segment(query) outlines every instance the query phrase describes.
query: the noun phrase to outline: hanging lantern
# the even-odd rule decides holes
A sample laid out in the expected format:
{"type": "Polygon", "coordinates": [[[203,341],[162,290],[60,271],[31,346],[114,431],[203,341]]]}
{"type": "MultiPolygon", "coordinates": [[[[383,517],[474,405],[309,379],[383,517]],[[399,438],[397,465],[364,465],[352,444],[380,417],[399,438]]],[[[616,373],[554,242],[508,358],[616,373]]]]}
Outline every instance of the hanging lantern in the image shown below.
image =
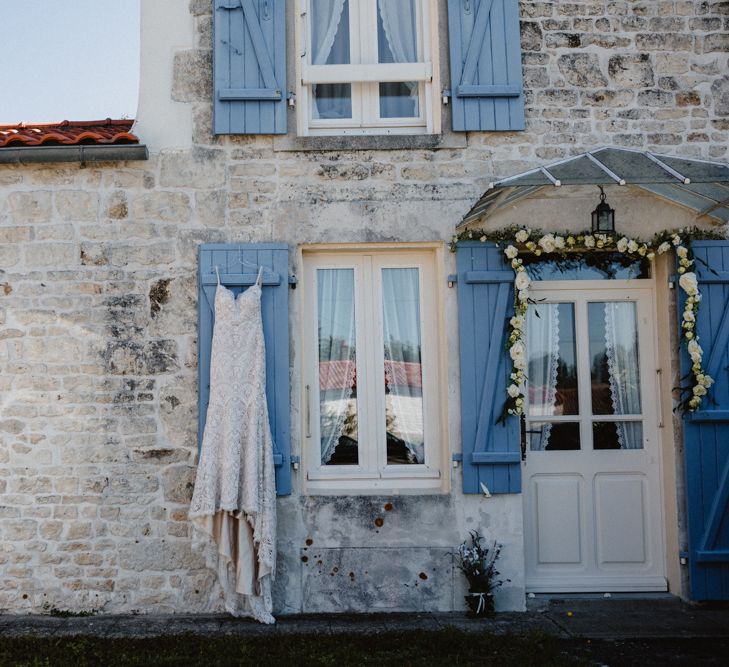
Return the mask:
{"type": "Polygon", "coordinates": [[[610,234],[615,231],[615,212],[606,201],[606,196],[602,186],[598,186],[601,192],[600,198],[600,202],[592,213],[592,232],[610,234]]]}

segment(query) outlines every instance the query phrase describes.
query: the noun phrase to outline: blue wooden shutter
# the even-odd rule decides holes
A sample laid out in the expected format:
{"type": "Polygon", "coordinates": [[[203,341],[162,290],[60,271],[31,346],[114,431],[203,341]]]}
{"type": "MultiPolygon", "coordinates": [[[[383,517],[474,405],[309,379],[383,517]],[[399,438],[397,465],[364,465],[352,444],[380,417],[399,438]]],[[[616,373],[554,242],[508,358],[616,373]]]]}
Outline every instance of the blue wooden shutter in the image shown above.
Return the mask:
{"type": "MultiPolygon", "coordinates": [[[[691,598],[695,600],[729,600],[729,241],[702,241],[691,244],[697,261],[695,267],[699,280],[702,299],[699,310],[697,331],[704,354],[705,369],[715,381],[699,411],[684,415],[684,440],[689,543],[689,559],[691,598]]],[[[684,348],[681,355],[683,377],[690,371],[691,362],[684,348]]],[[[680,289],[679,323],[686,296],[680,289]]]]}
{"type": "Polygon", "coordinates": [[[214,134],[286,134],[286,67],[285,0],[214,0],[214,134]]]}
{"type": "Polygon", "coordinates": [[[517,493],[521,490],[520,422],[513,416],[499,422],[506,397],[505,392],[511,370],[511,364],[506,348],[507,321],[513,313],[513,272],[504,262],[503,251],[492,244],[468,242],[458,244],[457,252],[459,325],[460,329],[461,416],[464,493],[482,493],[482,483],[490,493],[517,493]]]}
{"type": "Polygon", "coordinates": [[[454,131],[524,130],[524,109],[518,0],[448,0],[448,14],[452,104],[452,126],[454,131]]]}
{"type": "Polygon", "coordinates": [[[214,298],[217,282],[215,266],[219,268],[221,282],[237,294],[255,283],[258,274],[254,267],[262,265],[271,270],[263,274],[262,314],[266,354],[266,395],[274,447],[274,463],[276,467],[276,483],[278,496],[291,494],[290,417],[289,384],[288,267],[288,246],[280,244],[206,244],[199,247],[198,303],[199,324],[198,339],[198,365],[199,413],[198,436],[201,445],[209,398],[210,355],[214,322],[214,298]]]}

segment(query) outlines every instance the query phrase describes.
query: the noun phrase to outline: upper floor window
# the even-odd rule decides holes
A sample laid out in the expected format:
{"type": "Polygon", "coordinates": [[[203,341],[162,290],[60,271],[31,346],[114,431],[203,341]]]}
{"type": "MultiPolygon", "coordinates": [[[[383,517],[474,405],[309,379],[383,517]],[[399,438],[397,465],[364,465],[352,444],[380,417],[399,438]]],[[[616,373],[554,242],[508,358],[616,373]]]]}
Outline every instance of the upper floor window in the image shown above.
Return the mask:
{"type": "Polygon", "coordinates": [[[440,132],[440,122],[437,89],[437,43],[435,25],[435,3],[430,0],[302,0],[304,6],[297,27],[299,62],[297,99],[299,135],[386,134],[419,134],[440,132]]]}

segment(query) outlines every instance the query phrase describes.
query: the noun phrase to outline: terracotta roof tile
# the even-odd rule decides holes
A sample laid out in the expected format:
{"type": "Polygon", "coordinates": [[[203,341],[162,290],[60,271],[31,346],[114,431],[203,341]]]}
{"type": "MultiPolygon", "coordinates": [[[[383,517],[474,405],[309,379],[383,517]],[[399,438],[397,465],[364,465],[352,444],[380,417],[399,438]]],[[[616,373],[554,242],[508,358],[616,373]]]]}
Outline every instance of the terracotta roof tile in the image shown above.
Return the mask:
{"type": "Polygon", "coordinates": [[[15,125],[0,125],[0,147],[45,146],[132,144],[138,144],[140,139],[130,132],[134,120],[113,120],[108,118],[104,120],[86,121],[63,121],[59,123],[40,124],[22,123],[15,125]]]}

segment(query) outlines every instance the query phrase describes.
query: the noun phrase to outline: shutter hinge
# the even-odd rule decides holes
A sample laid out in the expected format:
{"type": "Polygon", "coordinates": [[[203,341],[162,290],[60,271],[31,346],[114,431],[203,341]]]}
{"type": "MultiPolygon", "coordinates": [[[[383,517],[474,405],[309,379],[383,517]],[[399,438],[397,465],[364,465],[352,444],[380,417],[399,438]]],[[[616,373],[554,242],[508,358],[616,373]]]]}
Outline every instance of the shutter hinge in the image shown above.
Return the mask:
{"type": "Polygon", "coordinates": [[[291,464],[294,470],[298,470],[299,468],[300,461],[300,457],[298,456],[291,456],[290,458],[291,464]]]}
{"type": "Polygon", "coordinates": [[[288,101],[288,105],[291,107],[295,107],[296,99],[296,94],[292,91],[288,91],[286,97],[288,101]]]}
{"type": "Polygon", "coordinates": [[[451,288],[458,282],[458,278],[457,274],[449,274],[447,278],[448,283],[448,287],[451,288]]]}
{"type": "Polygon", "coordinates": [[[442,93],[442,103],[445,105],[449,104],[449,99],[451,98],[452,94],[450,89],[443,89],[441,95],[442,93]]]}
{"type": "Polygon", "coordinates": [[[668,279],[668,285],[669,289],[675,289],[676,282],[677,280],[677,276],[675,275],[671,275],[668,279]]]}
{"type": "Polygon", "coordinates": [[[294,275],[289,275],[288,280],[289,286],[290,284],[291,289],[295,289],[297,285],[298,281],[296,276],[294,275]]]}
{"type": "Polygon", "coordinates": [[[683,550],[679,552],[680,565],[687,565],[689,560],[689,552],[687,551],[683,551],[683,550]]]}
{"type": "Polygon", "coordinates": [[[463,458],[463,457],[462,453],[454,453],[452,456],[452,460],[453,468],[457,468],[460,462],[462,462],[463,458]]]}

